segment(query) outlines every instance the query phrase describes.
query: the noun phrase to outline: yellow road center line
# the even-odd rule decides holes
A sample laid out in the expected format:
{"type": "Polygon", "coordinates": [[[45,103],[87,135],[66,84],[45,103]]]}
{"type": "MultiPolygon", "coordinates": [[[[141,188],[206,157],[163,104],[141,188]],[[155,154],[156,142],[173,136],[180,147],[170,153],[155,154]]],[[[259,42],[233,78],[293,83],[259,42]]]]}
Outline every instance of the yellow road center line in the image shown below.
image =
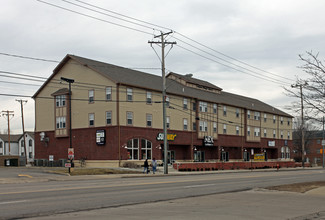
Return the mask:
{"type": "Polygon", "coordinates": [[[34,178],[32,176],[25,174],[20,174],[17,176],[22,177],[34,178]]]}

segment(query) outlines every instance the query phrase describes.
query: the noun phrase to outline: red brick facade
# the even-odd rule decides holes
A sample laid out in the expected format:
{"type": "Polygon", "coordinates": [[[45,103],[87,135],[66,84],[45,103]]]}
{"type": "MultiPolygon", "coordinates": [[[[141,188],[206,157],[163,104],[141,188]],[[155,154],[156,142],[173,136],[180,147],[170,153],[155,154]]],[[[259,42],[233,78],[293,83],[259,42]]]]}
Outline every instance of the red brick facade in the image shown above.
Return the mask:
{"type": "MultiPolygon", "coordinates": [[[[89,160],[118,160],[120,155],[121,160],[128,160],[127,148],[125,148],[127,141],[135,138],[144,139],[152,142],[152,157],[161,160],[163,153],[162,149],[163,141],[157,141],[157,135],[163,131],[161,129],[126,127],[109,126],[103,127],[80,129],[74,129],[72,132],[72,146],[74,149],[75,159],[87,158],[89,160]],[[102,129],[106,130],[106,141],[105,145],[96,145],[96,131],[102,129]]],[[[285,145],[285,140],[276,140],[276,147],[268,147],[268,141],[274,141],[270,139],[261,139],[261,142],[246,142],[244,137],[227,135],[219,135],[218,140],[214,140],[214,146],[203,146],[203,140],[198,138],[197,133],[184,131],[168,131],[168,133],[176,134],[175,140],[169,142],[169,150],[175,152],[175,160],[188,161],[192,161],[194,152],[200,151],[205,153],[205,161],[220,160],[221,150],[222,149],[229,154],[229,160],[242,160],[244,150],[251,154],[251,149],[254,149],[254,153],[261,153],[266,152],[268,159],[276,159],[280,158],[280,148],[285,145]]],[[[55,137],[54,132],[45,132],[49,142],[40,141],[40,138],[35,138],[35,143],[36,149],[35,159],[48,159],[48,155],[53,155],[55,160],[66,159],[69,145],[69,137],[55,137]]],[[[288,141],[289,148],[292,148],[292,142],[288,141]]],[[[39,137],[39,133],[36,133],[36,137],[39,137]]],[[[143,159],[140,154],[140,160],[143,159]]]]}

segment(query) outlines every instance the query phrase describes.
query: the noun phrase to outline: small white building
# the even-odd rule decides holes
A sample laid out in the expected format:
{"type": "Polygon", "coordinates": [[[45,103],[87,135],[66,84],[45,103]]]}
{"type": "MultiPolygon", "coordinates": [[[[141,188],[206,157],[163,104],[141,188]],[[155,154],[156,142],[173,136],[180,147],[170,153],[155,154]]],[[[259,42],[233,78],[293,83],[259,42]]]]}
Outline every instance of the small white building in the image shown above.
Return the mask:
{"type": "Polygon", "coordinates": [[[0,156],[15,156],[26,157],[24,143],[24,137],[25,134],[25,140],[27,144],[26,147],[27,154],[27,158],[28,162],[34,162],[35,150],[34,132],[26,132],[23,136],[22,134],[14,135],[10,135],[10,146],[9,143],[9,136],[6,134],[0,134],[0,156]]]}

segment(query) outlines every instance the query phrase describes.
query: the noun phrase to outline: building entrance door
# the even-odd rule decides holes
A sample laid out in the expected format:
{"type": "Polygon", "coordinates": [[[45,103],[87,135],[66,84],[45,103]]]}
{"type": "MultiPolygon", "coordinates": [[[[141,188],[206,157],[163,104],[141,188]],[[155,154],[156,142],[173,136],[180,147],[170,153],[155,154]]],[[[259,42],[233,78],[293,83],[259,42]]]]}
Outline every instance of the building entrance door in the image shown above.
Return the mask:
{"type": "Polygon", "coordinates": [[[198,151],[194,152],[194,161],[197,162],[204,162],[205,160],[205,152],[203,151],[198,151]]]}

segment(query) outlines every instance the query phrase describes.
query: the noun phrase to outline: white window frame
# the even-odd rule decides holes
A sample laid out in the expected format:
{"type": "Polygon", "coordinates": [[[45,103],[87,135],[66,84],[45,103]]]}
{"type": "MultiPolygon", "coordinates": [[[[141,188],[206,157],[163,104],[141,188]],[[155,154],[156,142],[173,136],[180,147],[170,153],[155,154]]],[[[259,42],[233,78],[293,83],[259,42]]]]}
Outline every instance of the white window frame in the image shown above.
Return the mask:
{"type": "Polygon", "coordinates": [[[247,118],[250,119],[250,114],[251,116],[250,111],[250,110],[247,110],[247,118]]]}
{"type": "Polygon", "coordinates": [[[213,106],[213,113],[216,114],[217,112],[217,104],[214,103],[213,106]]]}
{"type": "Polygon", "coordinates": [[[213,122],[213,132],[217,132],[217,122],[213,122]]]}
{"type": "Polygon", "coordinates": [[[130,88],[125,89],[128,91],[126,91],[127,93],[127,101],[128,101],[132,102],[133,100],[133,90],[134,89],[130,88]]]}
{"type": "Polygon", "coordinates": [[[89,103],[94,103],[94,90],[89,90],[88,93],[88,99],[89,103]]]}
{"type": "Polygon", "coordinates": [[[188,109],[188,99],[187,98],[183,98],[183,109],[186,110],[188,109]]]}
{"type": "Polygon", "coordinates": [[[250,136],[250,126],[248,126],[247,129],[247,136],[250,136]]]}
{"type": "Polygon", "coordinates": [[[59,95],[57,96],[56,97],[56,107],[62,107],[66,105],[66,96],[64,95],[59,95]]]}
{"type": "Polygon", "coordinates": [[[146,93],[146,103],[148,104],[152,104],[152,92],[148,91],[146,93]]]}
{"type": "Polygon", "coordinates": [[[126,123],[128,125],[133,125],[133,112],[129,112],[128,110],[127,114],[127,118],[126,123]]]}
{"type": "Polygon", "coordinates": [[[183,122],[183,130],[188,130],[188,119],[185,119],[184,117],[183,122]]]}
{"type": "Polygon", "coordinates": [[[111,125],[112,123],[112,111],[106,111],[106,125],[111,125]]]}
{"type": "Polygon", "coordinates": [[[89,121],[88,119],[89,123],[90,128],[91,127],[94,127],[95,125],[95,114],[93,113],[89,113],[88,117],[89,121]]]}
{"type": "Polygon", "coordinates": [[[106,87],[106,92],[105,90],[106,97],[106,101],[111,101],[112,99],[112,87],[106,87]]]}
{"type": "Polygon", "coordinates": [[[200,101],[199,104],[199,108],[200,112],[207,112],[208,110],[207,111],[208,107],[208,103],[206,102],[200,101]]]}
{"type": "Polygon", "coordinates": [[[240,134],[239,130],[239,126],[236,126],[236,135],[239,135],[240,134]]]}
{"type": "Polygon", "coordinates": [[[227,106],[223,106],[223,116],[227,116],[227,106]]]}
{"type": "Polygon", "coordinates": [[[146,126],[148,127],[152,127],[152,114],[146,114],[146,126]]]}
{"type": "Polygon", "coordinates": [[[127,151],[132,153],[129,154],[130,157],[127,159],[132,160],[139,160],[139,144],[140,146],[139,139],[137,138],[132,139],[128,140],[127,145],[127,151]]]}
{"type": "Polygon", "coordinates": [[[170,129],[170,116],[167,116],[166,119],[166,128],[169,129],[170,129]]]}
{"type": "Polygon", "coordinates": [[[227,125],[225,124],[223,124],[223,134],[227,134],[227,125]]]}
{"type": "Polygon", "coordinates": [[[260,137],[260,128],[255,127],[254,130],[254,136],[256,137],[260,137]]]}
{"type": "Polygon", "coordinates": [[[56,129],[65,129],[66,127],[66,117],[62,116],[60,117],[56,117],[56,129]]]}
{"type": "Polygon", "coordinates": [[[239,114],[239,108],[236,108],[236,118],[240,118],[239,117],[240,112],[239,114]]]}
{"type": "Polygon", "coordinates": [[[152,159],[152,142],[146,139],[141,139],[141,144],[140,142],[141,148],[141,158],[142,160],[149,159],[149,160],[152,159]],[[144,155],[146,156],[143,156],[144,155]]]}

